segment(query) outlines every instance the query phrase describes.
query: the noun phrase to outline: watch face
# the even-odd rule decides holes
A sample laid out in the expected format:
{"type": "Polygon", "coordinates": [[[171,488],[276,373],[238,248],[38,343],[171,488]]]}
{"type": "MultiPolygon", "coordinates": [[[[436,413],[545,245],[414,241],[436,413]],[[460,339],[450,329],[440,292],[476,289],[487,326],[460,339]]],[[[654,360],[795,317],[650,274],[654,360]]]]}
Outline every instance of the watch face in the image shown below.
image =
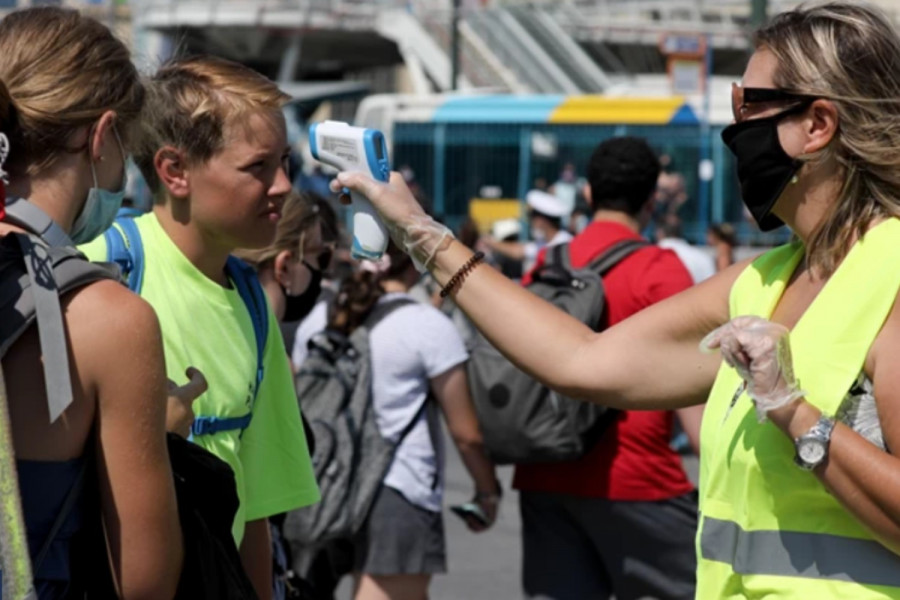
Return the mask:
{"type": "Polygon", "coordinates": [[[808,464],[815,465],[822,461],[825,455],[826,449],[824,444],[818,440],[805,440],[800,443],[798,450],[798,455],[803,462],[808,464]]]}

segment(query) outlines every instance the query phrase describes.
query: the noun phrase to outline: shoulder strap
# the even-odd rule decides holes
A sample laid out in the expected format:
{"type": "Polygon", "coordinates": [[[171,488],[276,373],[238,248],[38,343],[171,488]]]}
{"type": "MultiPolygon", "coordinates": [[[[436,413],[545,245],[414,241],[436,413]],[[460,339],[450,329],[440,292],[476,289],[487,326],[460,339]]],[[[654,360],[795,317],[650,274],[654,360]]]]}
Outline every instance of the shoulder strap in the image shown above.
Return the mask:
{"type": "Polygon", "coordinates": [[[410,298],[399,298],[389,302],[381,303],[376,306],[364,321],[363,325],[369,332],[385,318],[396,310],[407,305],[417,304],[417,301],[410,298]]]}
{"type": "Polygon", "coordinates": [[[52,220],[49,216],[33,203],[21,198],[7,198],[6,213],[8,221],[21,227],[25,228],[44,240],[49,245],[55,247],[73,247],[74,243],[61,227],[52,220]]]}
{"type": "Polygon", "coordinates": [[[226,268],[228,275],[234,284],[236,289],[249,311],[254,330],[257,349],[257,367],[256,382],[254,390],[254,402],[264,375],[264,357],[268,334],[268,302],[254,270],[248,265],[234,256],[229,256],[226,268]]]}
{"type": "MultiPolygon", "coordinates": [[[[378,304],[372,311],[366,319],[363,325],[369,332],[387,316],[403,306],[417,304],[419,303],[411,298],[398,298],[391,301],[378,304]]],[[[429,400],[428,397],[421,407],[401,432],[396,445],[399,446],[410,432],[424,411],[429,400]]]]}
{"type": "Polygon", "coordinates": [[[651,244],[645,240],[631,239],[629,240],[624,240],[613,245],[592,262],[589,267],[592,270],[603,276],[620,262],[638,250],[651,244]]]}
{"type": "Polygon", "coordinates": [[[408,435],[425,412],[432,399],[430,393],[423,402],[421,406],[417,411],[410,421],[401,432],[396,445],[399,446],[408,435]]]}
{"type": "Polygon", "coordinates": [[[553,265],[561,267],[568,271],[571,271],[570,243],[566,243],[558,244],[548,247],[546,251],[545,265],[553,265]]]}
{"type": "Polygon", "coordinates": [[[104,237],[107,247],[107,261],[118,265],[124,278],[127,282],[129,289],[139,294],[142,288],[144,268],[144,251],[140,232],[132,217],[123,216],[116,219],[115,224],[104,232],[104,237]]]}
{"type": "Polygon", "coordinates": [[[21,248],[29,279],[38,329],[44,372],[46,392],[51,423],[53,423],[73,401],[65,332],[57,285],[53,272],[52,261],[46,248],[37,237],[29,235],[15,234],[21,248]]]}
{"type": "Polygon", "coordinates": [[[16,285],[7,285],[0,296],[0,303],[5,308],[0,328],[0,357],[36,320],[42,356],[48,406],[51,422],[55,421],[72,401],[72,396],[65,328],[59,299],[60,295],[99,280],[117,278],[113,270],[89,262],[72,247],[50,247],[34,235],[11,233],[12,238],[19,247],[25,269],[16,285]]]}
{"type": "Polygon", "coordinates": [[[253,268],[234,256],[229,256],[226,266],[226,271],[249,312],[254,332],[257,350],[257,367],[252,401],[250,411],[241,417],[225,418],[199,416],[195,418],[191,431],[192,435],[208,435],[229,430],[245,430],[251,422],[255,403],[264,375],[264,361],[268,332],[268,302],[253,268]]]}
{"type": "Polygon", "coordinates": [[[254,270],[248,265],[234,256],[229,256],[226,266],[226,272],[248,310],[253,328],[257,350],[257,364],[253,395],[250,411],[243,416],[226,418],[207,416],[196,416],[191,428],[191,436],[210,435],[224,431],[235,430],[245,431],[252,421],[253,410],[264,375],[264,361],[268,332],[268,302],[254,270]]]}

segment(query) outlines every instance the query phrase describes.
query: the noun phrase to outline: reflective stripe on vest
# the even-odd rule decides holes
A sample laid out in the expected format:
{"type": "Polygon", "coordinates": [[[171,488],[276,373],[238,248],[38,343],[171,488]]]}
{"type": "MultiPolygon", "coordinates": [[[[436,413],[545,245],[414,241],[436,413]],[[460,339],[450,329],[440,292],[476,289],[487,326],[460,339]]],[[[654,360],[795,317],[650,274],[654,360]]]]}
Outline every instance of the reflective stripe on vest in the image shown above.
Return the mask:
{"type": "Polygon", "coordinates": [[[826,534],[783,531],[746,531],[732,522],[704,516],[700,542],[701,558],[729,564],[734,572],[743,575],[789,576],[844,581],[862,584],[900,587],[900,573],[897,556],[876,541],[850,538],[826,534]]]}

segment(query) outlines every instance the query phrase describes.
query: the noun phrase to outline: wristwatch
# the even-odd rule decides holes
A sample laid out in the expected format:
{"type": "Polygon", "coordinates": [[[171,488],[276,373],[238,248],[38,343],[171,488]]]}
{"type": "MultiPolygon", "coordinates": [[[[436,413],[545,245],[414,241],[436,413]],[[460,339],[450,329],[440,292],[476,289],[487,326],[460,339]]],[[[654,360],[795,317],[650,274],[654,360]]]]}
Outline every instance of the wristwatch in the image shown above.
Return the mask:
{"type": "Polygon", "coordinates": [[[823,415],[807,433],[794,440],[796,451],[794,460],[798,466],[806,470],[813,470],[826,459],[833,429],[836,425],[834,420],[823,415]]]}

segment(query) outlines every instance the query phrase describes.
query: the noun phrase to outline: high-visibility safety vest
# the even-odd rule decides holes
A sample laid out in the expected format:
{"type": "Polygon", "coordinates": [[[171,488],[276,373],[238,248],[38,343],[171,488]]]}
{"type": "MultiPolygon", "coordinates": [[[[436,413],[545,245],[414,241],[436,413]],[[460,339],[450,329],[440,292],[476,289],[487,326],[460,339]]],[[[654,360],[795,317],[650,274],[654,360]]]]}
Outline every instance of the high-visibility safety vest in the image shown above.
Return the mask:
{"type": "MultiPolygon", "coordinates": [[[[794,463],[795,443],[771,422],[759,423],[751,400],[744,392],[737,372],[723,363],[710,394],[701,427],[700,522],[697,538],[698,574],[697,599],[773,598],[798,600],[900,598],[900,557],[877,542],[871,533],[830,495],[813,473],[802,470],[794,463]]],[[[791,332],[790,343],[795,373],[808,401],[832,417],[863,368],[866,355],[891,310],[900,289],[900,220],[890,218],[870,230],[851,250],[791,332]]],[[[757,259],[739,277],[731,290],[730,316],[755,315],[769,319],[791,276],[805,254],[802,244],[796,243],[774,249],[757,259]]]]}

